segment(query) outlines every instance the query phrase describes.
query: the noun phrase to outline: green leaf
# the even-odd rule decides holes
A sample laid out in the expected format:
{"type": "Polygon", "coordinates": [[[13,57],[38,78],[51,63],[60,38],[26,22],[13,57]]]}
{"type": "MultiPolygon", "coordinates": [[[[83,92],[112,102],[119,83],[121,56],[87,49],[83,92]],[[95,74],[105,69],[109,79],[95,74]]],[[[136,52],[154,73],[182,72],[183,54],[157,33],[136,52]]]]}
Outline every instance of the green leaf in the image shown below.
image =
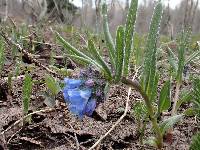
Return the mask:
{"type": "MultiPolygon", "coordinates": [[[[85,62],[89,64],[95,65],[97,67],[102,70],[102,66],[96,62],[98,61],[96,60],[94,60],[80,51],[76,49],[76,48],[71,45],[63,38],[62,37],[57,31],[56,34],[57,38],[62,45],[63,43],[64,48],[73,54],[67,54],[69,56],[81,61],[85,62]]],[[[67,51],[65,52],[67,53],[67,51]]]]}
{"type": "Polygon", "coordinates": [[[157,139],[154,137],[149,137],[145,142],[144,140],[144,144],[146,144],[157,148],[157,139]]]}
{"type": "Polygon", "coordinates": [[[107,82],[105,87],[104,90],[105,99],[107,100],[109,96],[110,88],[110,84],[111,83],[107,82]]]}
{"type": "Polygon", "coordinates": [[[179,100],[177,102],[176,106],[175,111],[177,111],[183,103],[189,102],[192,98],[192,92],[188,91],[190,92],[184,92],[181,96],[179,100]]]}
{"type": "Polygon", "coordinates": [[[194,109],[195,108],[190,108],[186,109],[183,113],[184,115],[189,116],[195,116],[195,112],[196,113],[194,109]]]}
{"type": "Polygon", "coordinates": [[[178,69],[178,62],[177,64],[178,60],[178,59],[173,52],[169,47],[167,47],[168,55],[168,59],[171,66],[176,73],[178,69]]]}
{"type": "Polygon", "coordinates": [[[74,55],[78,55],[76,56],[82,57],[91,61],[93,61],[92,58],[91,58],[80,51],[74,47],[69,43],[57,32],[56,31],[56,36],[59,41],[64,47],[66,49],[66,53],[68,51],[72,53],[74,55]]]}
{"type": "Polygon", "coordinates": [[[143,83],[142,87],[144,87],[144,91],[149,94],[150,92],[151,94],[151,87],[153,86],[156,72],[156,60],[157,42],[158,36],[162,13],[162,5],[160,1],[156,4],[153,16],[151,21],[150,30],[148,34],[146,48],[145,47],[144,65],[142,77],[143,83]]]}
{"type": "Polygon", "coordinates": [[[146,107],[144,103],[145,102],[140,101],[138,102],[136,102],[133,107],[133,114],[136,118],[138,121],[138,119],[141,120],[145,120],[148,116],[147,108],[146,107]]]}
{"type": "Polygon", "coordinates": [[[90,59],[92,58],[90,58],[83,53],[78,50],[69,43],[57,32],[56,31],[56,36],[60,43],[64,45],[62,46],[64,46],[66,50],[70,51],[71,53],[76,55],[82,57],[90,59]]]}
{"type": "Polygon", "coordinates": [[[143,45],[145,38],[144,40],[144,36],[140,36],[139,34],[135,32],[134,34],[133,45],[134,45],[133,50],[134,48],[133,53],[134,51],[135,64],[137,67],[141,66],[143,62],[143,59],[144,55],[143,57],[144,51],[143,45]]]}
{"type": "Polygon", "coordinates": [[[45,99],[44,102],[48,107],[54,107],[56,104],[55,96],[51,96],[53,95],[49,92],[49,90],[45,92],[40,95],[44,96],[45,99]]]}
{"type": "Polygon", "coordinates": [[[52,77],[48,75],[46,75],[45,78],[45,83],[47,87],[50,91],[52,95],[52,96],[56,96],[61,90],[61,89],[58,82],[52,77]]]}
{"type": "Polygon", "coordinates": [[[25,115],[27,114],[29,109],[30,99],[32,91],[32,79],[30,75],[28,74],[26,74],[25,77],[23,84],[22,92],[23,102],[23,114],[25,115]]]}
{"type": "Polygon", "coordinates": [[[194,78],[194,83],[193,94],[193,98],[194,98],[193,102],[195,102],[195,103],[200,105],[200,79],[196,78],[195,80],[194,78]]]}
{"type": "Polygon", "coordinates": [[[112,75],[111,74],[111,70],[108,65],[103,59],[97,50],[97,48],[96,48],[92,39],[91,38],[88,42],[88,49],[89,49],[91,53],[94,58],[98,63],[99,64],[102,66],[103,71],[107,76],[108,77],[111,79],[112,75]]]}
{"type": "Polygon", "coordinates": [[[155,102],[157,95],[158,92],[157,91],[159,78],[159,74],[157,72],[154,79],[154,83],[152,87],[151,86],[151,90],[150,101],[153,102],[154,101],[155,102]]]}
{"type": "Polygon", "coordinates": [[[108,19],[107,12],[107,7],[106,0],[104,0],[103,3],[102,7],[103,23],[103,27],[105,39],[108,49],[110,61],[112,65],[113,68],[115,68],[115,48],[112,36],[111,35],[109,29],[108,19]]]}
{"type": "Polygon", "coordinates": [[[200,132],[197,133],[197,134],[192,137],[192,142],[189,148],[189,150],[199,150],[200,146],[200,132]]]}
{"type": "Polygon", "coordinates": [[[195,52],[188,57],[185,63],[185,65],[189,63],[193,60],[200,55],[200,50],[199,50],[195,52]]]}
{"type": "Polygon", "coordinates": [[[129,69],[130,57],[132,55],[132,51],[133,37],[135,29],[135,25],[137,13],[138,4],[138,0],[132,0],[130,6],[127,17],[126,21],[125,32],[125,48],[124,65],[124,76],[128,76],[129,69]]]}
{"type": "Polygon", "coordinates": [[[182,74],[184,69],[185,61],[185,52],[188,47],[189,47],[189,43],[191,35],[191,33],[190,29],[186,30],[181,33],[181,36],[179,41],[178,54],[178,67],[176,79],[180,84],[182,81],[182,74]]]}
{"type": "Polygon", "coordinates": [[[75,60],[80,61],[87,64],[91,64],[97,67],[98,69],[103,70],[102,66],[95,61],[92,61],[92,62],[89,60],[85,58],[75,55],[66,55],[69,57],[75,60]]]}
{"type": "Polygon", "coordinates": [[[193,105],[194,110],[195,108],[196,115],[200,116],[200,79],[199,78],[195,78],[197,79],[194,79],[193,92],[192,91],[193,97],[192,101],[193,105]]]}
{"type": "Polygon", "coordinates": [[[116,39],[116,65],[115,80],[117,82],[119,82],[121,78],[123,69],[123,65],[124,51],[124,30],[123,26],[119,26],[117,30],[116,39]]]}
{"type": "Polygon", "coordinates": [[[166,81],[161,90],[158,104],[158,114],[159,114],[164,111],[169,109],[171,103],[170,100],[170,81],[166,81]]]}
{"type": "Polygon", "coordinates": [[[160,124],[160,128],[163,135],[164,135],[167,130],[171,128],[178,122],[183,118],[183,115],[177,115],[173,116],[165,120],[160,124]]]}
{"type": "Polygon", "coordinates": [[[0,40],[0,74],[3,68],[4,62],[4,43],[1,37],[0,40]]]}

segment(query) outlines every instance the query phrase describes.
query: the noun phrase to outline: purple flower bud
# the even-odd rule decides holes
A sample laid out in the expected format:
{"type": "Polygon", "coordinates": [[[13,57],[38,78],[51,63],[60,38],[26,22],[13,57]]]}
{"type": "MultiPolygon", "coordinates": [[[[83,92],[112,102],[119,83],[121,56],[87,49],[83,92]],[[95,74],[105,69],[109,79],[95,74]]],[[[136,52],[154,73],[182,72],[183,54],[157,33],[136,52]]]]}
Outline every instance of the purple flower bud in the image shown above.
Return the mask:
{"type": "Polygon", "coordinates": [[[86,81],[85,84],[86,86],[90,87],[94,86],[94,82],[93,79],[90,79],[86,81]]]}
{"type": "Polygon", "coordinates": [[[99,90],[96,91],[96,96],[99,97],[102,95],[101,91],[99,90]]]}

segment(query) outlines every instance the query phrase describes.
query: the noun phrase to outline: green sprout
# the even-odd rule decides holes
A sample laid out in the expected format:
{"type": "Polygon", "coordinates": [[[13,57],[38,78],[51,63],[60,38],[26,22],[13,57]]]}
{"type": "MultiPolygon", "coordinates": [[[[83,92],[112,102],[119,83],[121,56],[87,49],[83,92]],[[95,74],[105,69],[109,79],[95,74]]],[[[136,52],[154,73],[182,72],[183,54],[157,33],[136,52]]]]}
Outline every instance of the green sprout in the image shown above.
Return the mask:
{"type": "MultiPolygon", "coordinates": [[[[22,100],[23,108],[23,116],[26,116],[28,113],[30,102],[30,100],[32,92],[32,80],[31,76],[27,73],[26,72],[25,78],[23,82],[22,94],[22,98],[23,102],[22,100]]],[[[26,120],[24,120],[24,123],[28,121],[26,120]]]]}

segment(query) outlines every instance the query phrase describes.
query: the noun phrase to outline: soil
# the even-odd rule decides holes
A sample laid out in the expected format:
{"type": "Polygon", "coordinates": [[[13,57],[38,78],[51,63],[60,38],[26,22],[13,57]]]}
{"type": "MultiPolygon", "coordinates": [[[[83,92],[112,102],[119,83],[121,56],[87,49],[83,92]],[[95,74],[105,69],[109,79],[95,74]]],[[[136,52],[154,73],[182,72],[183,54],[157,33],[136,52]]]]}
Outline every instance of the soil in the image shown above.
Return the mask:
{"type": "MultiPolygon", "coordinates": [[[[84,117],[82,121],[68,111],[67,105],[64,101],[61,92],[56,98],[56,106],[50,111],[42,113],[37,113],[31,116],[31,122],[22,125],[23,122],[15,123],[22,118],[22,90],[23,76],[27,67],[31,67],[30,73],[34,81],[41,81],[34,84],[32,92],[30,109],[29,113],[39,110],[48,108],[44,102],[44,98],[39,94],[43,91],[47,91],[44,82],[44,76],[49,73],[41,67],[36,65],[27,59],[23,59],[23,64],[20,70],[19,77],[12,80],[12,88],[10,89],[6,80],[6,78],[10,72],[14,72],[16,65],[13,63],[9,46],[7,46],[6,53],[6,61],[2,73],[2,77],[0,81],[0,91],[1,95],[0,100],[0,133],[5,131],[4,135],[0,135],[0,149],[20,150],[23,149],[27,150],[36,149],[67,150],[87,150],[103,135],[104,135],[121,116],[123,114],[126,102],[127,92],[127,88],[123,85],[113,85],[110,91],[109,98],[103,103],[99,105],[92,117],[84,117]]],[[[140,145],[139,140],[139,134],[137,128],[137,123],[132,112],[132,107],[137,100],[141,98],[139,94],[133,90],[130,99],[129,109],[128,113],[121,123],[101,142],[97,149],[106,150],[122,150],[141,149],[150,150],[156,148],[146,145],[140,145]]],[[[188,150],[191,140],[192,135],[199,131],[200,127],[194,117],[185,117],[174,128],[172,137],[166,137],[163,150],[188,150]]],[[[48,55],[52,49],[57,49],[56,53],[58,56],[61,52],[57,46],[47,47],[45,45],[41,44],[35,54],[40,55],[48,55]]],[[[54,43],[51,32],[46,32],[43,41],[50,43],[54,43]]],[[[67,64],[68,68],[75,70],[79,65],[74,62],[68,61],[67,64]]],[[[145,139],[153,134],[149,123],[145,132],[145,139]]],[[[49,58],[43,59],[37,58],[41,63],[48,66],[49,62],[49,58]]],[[[190,105],[187,104],[181,108],[181,112],[190,105]]],[[[56,63],[62,67],[63,63],[61,60],[56,63]]],[[[61,76],[57,78],[63,79],[61,76]]]]}

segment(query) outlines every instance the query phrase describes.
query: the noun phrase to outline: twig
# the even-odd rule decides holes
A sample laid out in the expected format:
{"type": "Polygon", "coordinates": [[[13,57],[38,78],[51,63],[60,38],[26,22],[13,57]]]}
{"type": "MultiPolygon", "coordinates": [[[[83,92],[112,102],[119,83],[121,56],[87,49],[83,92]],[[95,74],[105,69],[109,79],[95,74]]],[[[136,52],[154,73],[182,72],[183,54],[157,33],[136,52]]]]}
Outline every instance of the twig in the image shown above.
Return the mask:
{"type": "MultiPolygon", "coordinates": [[[[125,110],[123,114],[116,122],[108,131],[109,132],[107,132],[102,136],[101,136],[97,142],[91,147],[88,149],[91,150],[98,146],[102,140],[110,134],[115,128],[124,118],[127,114],[129,105],[131,90],[133,88],[129,87],[128,89],[128,93],[126,101],[126,105],[125,110]]],[[[137,69],[135,74],[132,80],[135,80],[136,76],[137,78],[138,69],[137,69]]]]}
{"type": "Polygon", "coordinates": [[[66,56],[57,56],[43,55],[36,55],[32,54],[32,57],[35,58],[39,58],[44,59],[42,58],[50,59],[48,58],[60,59],[64,59],[68,57],[66,56]]]}
{"type": "Polygon", "coordinates": [[[76,132],[74,132],[76,130],[74,129],[72,125],[68,123],[68,125],[73,129],[71,130],[75,130],[73,131],[75,140],[76,142],[76,146],[77,148],[75,149],[79,150],[80,149],[80,145],[78,140],[76,132]]]}
{"type": "Polygon", "coordinates": [[[23,128],[21,128],[11,136],[8,141],[7,144],[11,143],[10,142],[16,134],[20,132],[23,128]]]}
{"type": "MultiPolygon", "coordinates": [[[[11,80],[19,80],[25,78],[25,75],[19,75],[21,76],[12,77],[11,80]]],[[[1,81],[6,81],[7,82],[8,81],[8,77],[4,77],[4,78],[0,80],[1,81]]]]}
{"type": "MultiPolygon", "coordinates": [[[[40,44],[44,45],[55,46],[61,47],[61,45],[53,44],[44,42],[34,41],[36,40],[31,40],[32,43],[40,44]]],[[[30,39],[25,38],[27,37],[22,37],[22,40],[26,41],[30,41],[30,39]]]]}
{"type": "Polygon", "coordinates": [[[34,64],[42,68],[52,74],[56,76],[61,76],[55,72],[52,70],[51,70],[46,66],[42,64],[37,60],[33,58],[32,54],[31,54],[24,49],[22,48],[20,44],[16,43],[10,38],[5,35],[5,33],[0,33],[3,38],[4,38],[7,43],[13,45],[17,47],[19,51],[26,55],[34,64]]]}
{"type": "Polygon", "coordinates": [[[31,116],[32,115],[39,113],[41,113],[50,112],[56,110],[53,108],[47,108],[47,109],[36,111],[29,114],[25,116],[18,120],[10,126],[5,130],[0,133],[0,135],[4,135],[6,131],[7,132],[8,131],[13,127],[21,122],[23,122],[23,120],[31,116]]]}

